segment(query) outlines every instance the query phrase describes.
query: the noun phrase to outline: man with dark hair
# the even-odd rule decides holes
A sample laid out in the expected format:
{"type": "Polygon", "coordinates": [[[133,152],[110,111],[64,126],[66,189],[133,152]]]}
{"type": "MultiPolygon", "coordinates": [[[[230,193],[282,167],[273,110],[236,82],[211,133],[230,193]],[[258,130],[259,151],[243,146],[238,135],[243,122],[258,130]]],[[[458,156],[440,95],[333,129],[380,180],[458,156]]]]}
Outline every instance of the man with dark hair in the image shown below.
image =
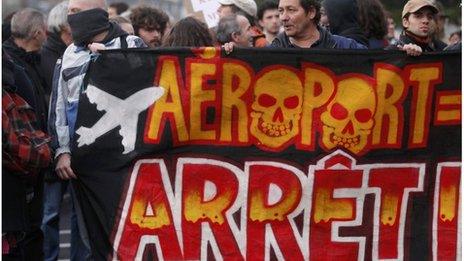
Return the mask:
{"type": "Polygon", "coordinates": [[[130,17],[130,19],[134,28],[135,34],[141,38],[148,46],[152,48],[160,46],[169,21],[167,14],[162,11],[152,7],[146,6],[141,6],[132,10],[130,17]]]}
{"type": "Polygon", "coordinates": [[[120,15],[124,12],[128,10],[129,8],[128,4],[127,4],[123,2],[118,2],[110,4],[108,10],[109,18],[112,18],[120,15]]]}
{"type": "Polygon", "coordinates": [[[397,45],[386,47],[390,50],[399,49],[406,50],[408,54],[417,56],[423,52],[442,51],[447,45],[439,40],[433,38],[433,30],[435,26],[436,17],[438,10],[434,2],[427,0],[410,0],[405,5],[402,12],[402,19],[403,31],[400,36],[397,45]]]}
{"type": "Polygon", "coordinates": [[[284,32],[280,33],[274,40],[271,45],[273,47],[296,48],[311,48],[326,49],[330,48],[343,49],[366,49],[366,47],[351,39],[331,34],[329,32],[318,25],[321,15],[321,3],[317,0],[280,0],[278,9],[279,11],[279,17],[284,28],[284,32]]]}
{"type": "Polygon", "coordinates": [[[263,28],[263,32],[266,37],[266,41],[271,44],[272,42],[280,31],[280,24],[278,8],[278,4],[271,0],[267,0],[260,5],[257,13],[259,25],[263,28]]]}

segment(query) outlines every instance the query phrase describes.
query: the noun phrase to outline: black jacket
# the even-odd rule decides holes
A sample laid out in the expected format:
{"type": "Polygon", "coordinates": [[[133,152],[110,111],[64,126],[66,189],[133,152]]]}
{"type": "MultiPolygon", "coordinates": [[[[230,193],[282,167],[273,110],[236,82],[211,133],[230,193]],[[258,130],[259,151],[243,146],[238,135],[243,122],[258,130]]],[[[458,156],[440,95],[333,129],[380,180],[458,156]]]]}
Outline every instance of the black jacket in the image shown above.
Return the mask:
{"type": "Polygon", "coordinates": [[[61,40],[60,36],[56,33],[50,33],[47,38],[47,39],[42,48],[40,54],[41,58],[40,65],[42,69],[45,82],[46,85],[45,88],[48,96],[49,95],[52,87],[52,82],[55,65],[57,60],[62,56],[65,51],[67,47],[65,43],[61,40]]]}
{"type": "Polygon", "coordinates": [[[363,45],[368,46],[369,42],[363,31],[361,29],[358,22],[358,8],[356,0],[324,0],[323,5],[327,14],[329,22],[329,28],[331,33],[337,35],[353,39],[359,43],[363,45]]]}
{"type": "MultiPolygon", "coordinates": [[[[5,168],[2,163],[2,232],[27,232],[36,230],[40,228],[43,212],[42,208],[43,204],[43,173],[39,173],[37,179],[32,180],[28,179],[24,179],[21,175],[5,168]]],[[[5,53],[2,56],[2,88],[7,91],[15,92],[28,102],[34,96],[32,83],[28,78],[23,68],[12,61],[5,53]]]]}
{"type": "Polygon", "coordinates": [[[34,105],[30,104],[34,109],[40,125],[40,129],[47,133],[47,120],[48,102],[48,98],[46,90],[46,86],[42,70],[40,66],[40,56],[39,52],[27,52],[23,49],[17,46],[14,42],[13,37],[3,43],[3,49],[12,59],[14,63],[24,68],[25,72],[32,83],[34,95],[34,105]]]}
{"type": "Polygon", "coordinates": [[[423,52],[427,52],[442,51],[446,48],[447,45],[441,41],[436,39],[431,39],[433,40],[428,43],[422,43],[417,41],[410,36],[404,31],[403,31],[400,36],[398,41],[395,45],[391,45],[386,48],[388,50],[398,50],[398,45],[402,46],[408,44],[415,44],[421,47],[423,52]]]}
{"type": "MultiPolygon", "coordinates": [[[[366,49],[366,47],[362,45],[351,39],[331,34],[326,30],[319,26],[318,25],[318,30],[320,34],[320,39],[315,42],[310,48],[313,49],[366,49]]],[[[277,35],[277,36],[271,44],[270,47],[279,48],[302,48],[293,44],[292,44],[288,36],[283,32],[277,35]]]]}

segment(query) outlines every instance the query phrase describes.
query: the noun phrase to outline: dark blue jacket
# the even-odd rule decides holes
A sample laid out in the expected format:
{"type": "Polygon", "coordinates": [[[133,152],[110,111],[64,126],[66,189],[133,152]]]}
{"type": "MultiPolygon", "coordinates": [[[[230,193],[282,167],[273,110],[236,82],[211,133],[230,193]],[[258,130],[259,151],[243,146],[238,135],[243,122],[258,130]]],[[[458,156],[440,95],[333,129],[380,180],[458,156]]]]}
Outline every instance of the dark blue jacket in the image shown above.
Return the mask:
{"type": "MultiPolygon", "coordinates": [[[[355,40],[340,36],[331,34],[326,30],[318,26],[318,28],[320,35],[320,39],[311,45],[310,49],[367,49],[367,47],[355,41],[355,40]]],[[[277,48],[302,48],[291,43],[289,37],[283,32],[277,35],[277,36],[271,44],[270,47],[277,48]]]]}

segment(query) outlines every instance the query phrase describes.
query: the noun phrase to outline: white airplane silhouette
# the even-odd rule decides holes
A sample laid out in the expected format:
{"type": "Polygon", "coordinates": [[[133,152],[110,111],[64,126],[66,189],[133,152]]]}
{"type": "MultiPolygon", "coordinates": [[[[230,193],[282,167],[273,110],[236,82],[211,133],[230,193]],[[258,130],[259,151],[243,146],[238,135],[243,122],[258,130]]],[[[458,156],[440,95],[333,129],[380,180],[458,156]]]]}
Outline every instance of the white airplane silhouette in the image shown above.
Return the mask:
{"type": "Polygon", "coordinates": [[[101,90],[94,86],[89,84],[86,93],[90,102],[97,105],[97,110],[107,112],[90,128],[81,126],[76,132],[80,137],[77,139],[78,147],[94,143],[97,138],[119,126],[121,127],[119,133],[122,138],[122,144],[124,148],[123,154],[126,154],[134,150],[136,139],[137,129],[139,114],[150,106],[164,94],[164,88],[153,86],[139,91],[127,98],[123,100],[101,90]]]}

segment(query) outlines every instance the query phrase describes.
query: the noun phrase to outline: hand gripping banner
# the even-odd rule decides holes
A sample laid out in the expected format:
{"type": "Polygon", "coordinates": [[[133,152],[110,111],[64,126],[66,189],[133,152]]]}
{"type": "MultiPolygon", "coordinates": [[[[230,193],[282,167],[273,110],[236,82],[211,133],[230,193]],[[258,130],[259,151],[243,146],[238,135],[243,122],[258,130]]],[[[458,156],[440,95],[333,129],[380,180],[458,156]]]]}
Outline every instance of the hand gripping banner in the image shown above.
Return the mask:
{"type": "Polygon", "coordinates": [[[418,57],[407,57],[403,52],[369,51],[254,49],[236,50],[229,56],[214,48],[182,49],[103,51],[91,68],[88,86],[81,95],[72,156],[72,166],[79,177],[74,184],[89,235],[92,252],[95,260],[413,260],[458,260],[461,254],[460,190],[461,166],[461,52],[424,54],[418,57]]]}

